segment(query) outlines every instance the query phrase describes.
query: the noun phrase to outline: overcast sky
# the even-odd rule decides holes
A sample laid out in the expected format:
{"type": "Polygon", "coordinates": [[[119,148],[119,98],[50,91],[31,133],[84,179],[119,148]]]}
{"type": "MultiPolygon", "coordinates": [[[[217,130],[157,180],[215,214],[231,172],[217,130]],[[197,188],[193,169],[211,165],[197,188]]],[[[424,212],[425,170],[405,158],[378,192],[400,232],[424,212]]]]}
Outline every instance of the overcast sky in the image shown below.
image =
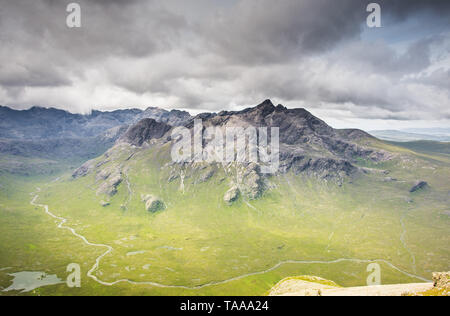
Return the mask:
{"type": "Polygon", "coordinates": [[[290,107],[304,107],[335,127],[356,127],[366,129],[393,129],[411,127],[450,127],[450,0],[392,0],[376,1],[354,0],[95,0],[74,1],[58,0],[0,0],[0,104],[23,110],[35,105],[60,108],[79,113],[87,113],[92,109],[108,110],[121,108],[157,106],[169,109],[180,108],[196,113],[204,111],[236,110],[255,105],[267,98],[290,107]],[[66,24],[66,5],[77,1],[81,6],[82,28],[68,28],[66,24]],[[382,28],[368,28],[366,7],[369,2],[378,2],[382,8],[382,28]]]}

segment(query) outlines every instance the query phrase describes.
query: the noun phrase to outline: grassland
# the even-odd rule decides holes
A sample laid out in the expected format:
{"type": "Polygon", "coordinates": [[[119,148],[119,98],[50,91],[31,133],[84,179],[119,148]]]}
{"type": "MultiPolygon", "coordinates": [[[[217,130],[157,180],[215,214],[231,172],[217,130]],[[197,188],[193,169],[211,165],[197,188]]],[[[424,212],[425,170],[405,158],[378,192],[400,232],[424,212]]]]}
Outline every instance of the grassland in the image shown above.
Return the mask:
{"type": "Polygon", "coordinates": [[[8,273],[19,271],[43,271],[66,279],[66,265],[73,262],[81,265],[83,276],[81,289],[71,289],[64,285],[47,286],[25,295],[262,295],[282,279],[295,275],[315,275],[344,286],[365,285],[368,274],[366,268],[369,262],[378,262],[382,269],[382,284],[421,282],[414,275],[429,280],[433,271],[449,270],[450,249],[449,194],[450,160],[446,155],[433,152],[416,152],[380,141],[370,145],[398,153],[394,160],[380,164],[360,160],[360,167],[372,168],[372,173],[349,180],[342,186],[311,178],[289,174],[269,179],[271,188],[261,199],[249,201],[242,199],[230,207],[222,199],[229,186],[226,172],[221,169],[205,183],[197,183],[195,176],[184,179],[184,191],[180,189],[180,179],[168,183],[169,169],[165,167],[168,148],[140,151],[128,162],[129,153],[124,152],[117,160],[110,162],[102,167],[124,167],[128,179],[119,186],[117,194],[109,200],[110,206],[100,206],[101,196],[95,195],[97,185],[94,174],[74,181],[69,174],[25,177],[2,174],[0,181],[0,268],[12,268],[0,272],[0,291],[12,282],[8,273]],[[104,257],[94,275],[103,282],[110,283],[124,279],[138,283],[121,282],[111,286],[102,285],[85,275],[107,248],[89,246],[69,231],[57,228],[57,221],[48,216],[42,208],[29,205],[37,186],[41,188],[37,202],[48,205],[53,213],[66,219],[66,224],[93,243],[109,245],[114,250],[104,257]],[[162,198],[168,209],[154,214],[145,211],[141,194],[151,194],[162,198]],[[430,183],[425,190],[411,194],[408,189],[419,179],[430,183]],[[385,169],[398,181],[385,181],[385,169]],[[353,261],[339,259],[361,259],[353,261]]]}

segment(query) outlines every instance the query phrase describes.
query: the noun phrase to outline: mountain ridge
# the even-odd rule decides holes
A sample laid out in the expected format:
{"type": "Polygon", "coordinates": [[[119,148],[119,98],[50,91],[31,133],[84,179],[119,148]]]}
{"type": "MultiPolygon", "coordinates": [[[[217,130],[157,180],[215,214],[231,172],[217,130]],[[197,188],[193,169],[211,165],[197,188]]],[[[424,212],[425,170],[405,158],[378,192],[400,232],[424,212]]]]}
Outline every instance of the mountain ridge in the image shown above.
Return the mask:
{"type": "Polygon", "coordinates": [[[130,109],[110,111],[99,111],[95,110],[88,114],[74,114],[65,110],[51,108],[37,107],[33,107],[27,110],[15,110],[8,107],[0,106],[0,138],[13,139],[32,139],[37,140],[57,138],[72,138],[95,137],[103,133],[107,130],[120,126],[136,124],[139,120],[146,118],[153,118],[175,126],[181,125],[191,117],[189,113],[184,111],[174,110],[170,111],[158,108],[150,107],[145,110],[134,109],[130,109]]]}
{"type": "MultiPolygon", "coordinates": [[[[214,127],[222,130],[222,135],[226,134],[226,129],[237,127],[243,128],[256,127],[279,128],[279,167],[274,174],[284,174],[291,172],[315,177],[325,181],[331,181],[341,185],[348,179],[369,172],[367,168],[360,168],[354,164],[360,159],[376,162],[383,162],[392,159],[393,155],[385,151],[354,142],[351,138],[355,135],[359,136],[356,141],[369,140],[376,140],[361,130],[336,130],[304,109],[288,109],[280,105],[274,106],[269,99],[257,106],[236,112],[202,113],[191,119],[185,126],[193,136],[195,132],[195,120],[201,120],[203,128],[214,127]]],[[[175,176],[183,170],[193,178],[200,174],[198,182],[202,183],[207,181],[217,173],[221,165],[225,168],[236,168],[236,173],[224,197],[225,201],[232,203],[241,195],[251,200],[259,198],[270,186],[268,182],[269,175],[265,175],[261,170],[263,166],[262,162],[248,161],[236,164],[220,159],[216,162],[199,164],[197,160],[188,161],[181,163],[170,161],[170,157],[165,154],[169,175],[167,181],[173,181],[175,176]]],[[[102,174],[104,165],[120,157],[122,152],[129,152],[129,156],[134,158],[137,154],[144,152],[150,147],[158,151],[174,145],[177,141],[170,136],[175,129],[170,125],[147,118],[130,127],[127,131],[103,157],[87,162],[73,173],[73,178],[83,177],[92,172],[102,174]]],[[[114,182],[107,179],[100,185],[110,188],[105,192],[116,192],[115,187],[125,180],[125,170],[131,162],[128,158],[115,172],[114,182]]],[[[207,147],[210,141],[203,139],[203,147],[207,147]]],[[[247,143],[242,150],[248,151],[250,145],[247,143]]]]}

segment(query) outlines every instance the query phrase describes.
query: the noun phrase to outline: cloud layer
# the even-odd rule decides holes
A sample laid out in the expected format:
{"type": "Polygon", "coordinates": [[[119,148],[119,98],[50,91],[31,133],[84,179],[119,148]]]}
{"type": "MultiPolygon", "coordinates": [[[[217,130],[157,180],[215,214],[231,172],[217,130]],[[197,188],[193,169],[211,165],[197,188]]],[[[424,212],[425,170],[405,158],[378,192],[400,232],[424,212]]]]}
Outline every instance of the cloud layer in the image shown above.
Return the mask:
{"type": "Polygon", "coordinates": [[[383,29],[370,29],[365,25],[367,4],[372,1],[350,0],[333,1],[329,0],[194,0],[190,1],[174,0],[159,1],[155,0],[79,0],[82,10],[82,28],[70,29],[65,25],[67,1],[45,0],[0,0],[0,103],[22,109],[34,105],[59,107],[75,112],[87,112],[92,108],[103,109],[156,106],[206,111],[238,109],[267,98],[294,107],[302,106],[331,119],[338,118],[353,123],[366,120],[433,121],[450,119],[450,0],[421,1],[381,0],[383,29]]]}

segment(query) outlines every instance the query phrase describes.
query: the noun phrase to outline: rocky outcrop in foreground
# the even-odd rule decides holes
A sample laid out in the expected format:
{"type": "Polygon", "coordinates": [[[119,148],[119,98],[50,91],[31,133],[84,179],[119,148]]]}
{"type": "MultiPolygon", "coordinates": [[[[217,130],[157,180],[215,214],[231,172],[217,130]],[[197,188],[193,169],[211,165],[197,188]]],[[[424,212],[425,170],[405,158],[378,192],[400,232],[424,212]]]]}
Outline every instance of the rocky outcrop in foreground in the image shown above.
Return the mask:
{"type": "Polygon", "coordinates": [[[388,285],[365,286],[344,288],[339,286],[331,281],[317,277],[309,276],[293,277],[282,280],[271,289],[268,294],[270,296],[444,296],[448,295],[450,288],[450,272],[437,272],[433,274],[433,283],[396,284],[388,285]]]}
{"type": "Polygon", "coordinates": [[[435,272],[437,273],[433,273],[433,277],[434,287],[441,289],[448,290],[450,290],[450,272],[435,272]]]}

